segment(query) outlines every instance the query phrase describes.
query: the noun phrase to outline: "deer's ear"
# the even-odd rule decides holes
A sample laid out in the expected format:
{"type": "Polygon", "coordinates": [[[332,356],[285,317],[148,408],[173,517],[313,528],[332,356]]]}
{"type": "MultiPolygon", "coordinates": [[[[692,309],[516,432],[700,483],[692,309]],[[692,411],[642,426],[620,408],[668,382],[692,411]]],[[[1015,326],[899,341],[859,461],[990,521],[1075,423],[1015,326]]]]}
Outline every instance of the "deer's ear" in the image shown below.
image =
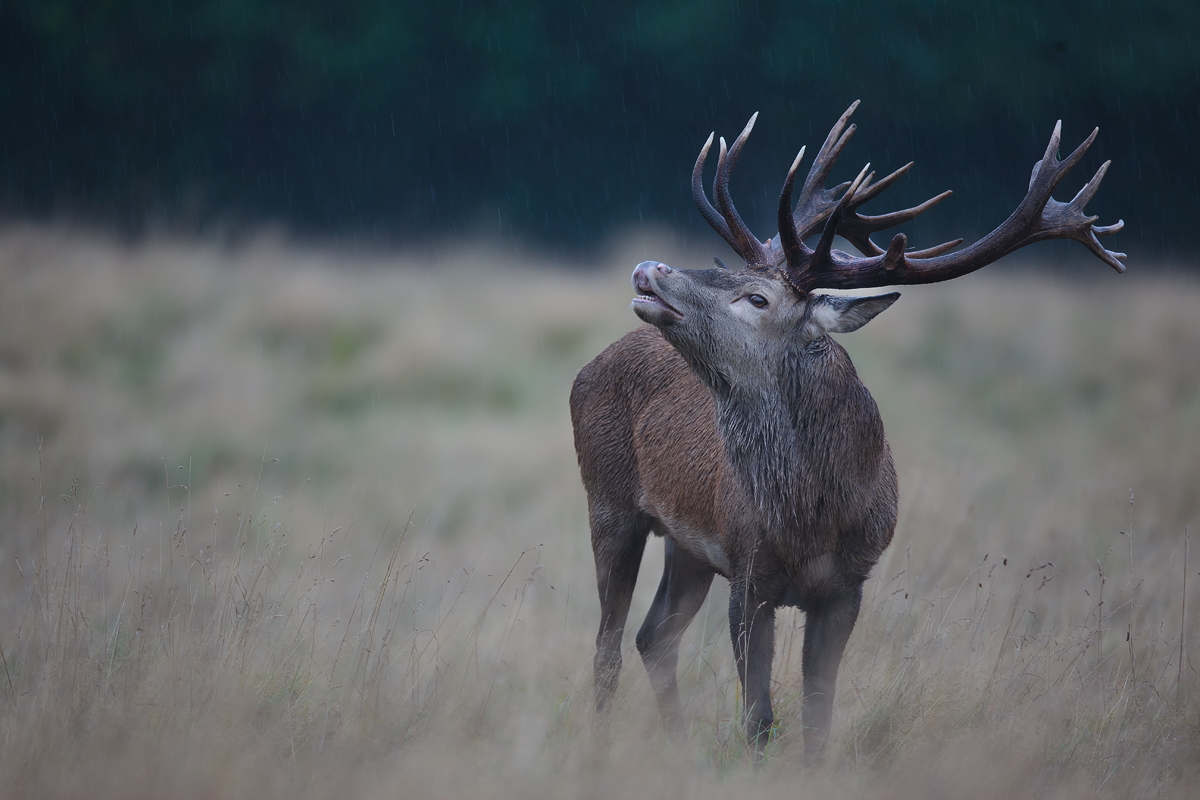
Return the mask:
{"type": "Polygon", "coordinates": [[[900,297],[899,293],[894,292],[884,295],[865,297],[836,296],[832,295],[815,295],[810,299],[803,323],[808,338],[814,339],[829,333],[846,333],[856,331],[888,307],[900,297]]]}

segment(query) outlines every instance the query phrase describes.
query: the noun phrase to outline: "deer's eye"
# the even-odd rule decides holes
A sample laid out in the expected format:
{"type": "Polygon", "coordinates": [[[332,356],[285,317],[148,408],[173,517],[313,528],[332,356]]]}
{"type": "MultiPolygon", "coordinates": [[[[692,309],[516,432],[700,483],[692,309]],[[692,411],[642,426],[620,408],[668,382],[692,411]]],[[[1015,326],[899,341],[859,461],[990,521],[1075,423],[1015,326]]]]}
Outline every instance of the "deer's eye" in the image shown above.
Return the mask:
{"type": "Polygon", "coordinates": [[[761,295],[757,294],[750,294],[747,299],[757,308],[765,308],[768,304],[767,299],[761,295]]]}

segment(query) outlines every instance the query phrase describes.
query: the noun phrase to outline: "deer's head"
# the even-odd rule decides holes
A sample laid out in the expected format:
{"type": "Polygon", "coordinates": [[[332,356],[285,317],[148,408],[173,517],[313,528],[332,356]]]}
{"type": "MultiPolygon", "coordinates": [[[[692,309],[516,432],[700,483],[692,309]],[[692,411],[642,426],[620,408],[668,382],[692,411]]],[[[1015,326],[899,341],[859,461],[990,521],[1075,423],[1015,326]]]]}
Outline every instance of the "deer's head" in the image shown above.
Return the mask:
{"type": "Polygon", "coordinates": [[[898,293],[869,297],[852,297],[796,292],[779,271],[678,270],[660,262],[649,261],[637,265],[631,279],[636,294],[631,307],[640,318],[658,327],[667,339],[695,366],[704,365],[703,373],[719,372],[726,382],[757,381],[767,376],[787,353],[796,353],[827,334],[855,331],[898,299],[898,293]]]}
{"type": "Polygon", "coordinates": [[[703,169],[714,137],[711,133],[698,156],[692,175],[692,195],[703,217],[746,262],[740,270],[677,270],[659,262],[643,262],[635,268],[632,279],[636,295],[632,306],[640,318],[657,326],[699,371],[718,369],[732,376],[770,369],[776,357],[803,347],[826,334],[854,331],[895,301],[897,294],[858,298],[818,294],[815,289],[852,289],[943,281],[967,274],[1031,243],[1054,238],[1076,239],[1120,273],[1125,254],[1106,250],[1096,238],[1120,231],[1124,221],[1100,227],[1083,210],[1098,188],[1108,165],[1107,161],[1068,204],[1052,199],[1053,190],[1095,139],[1096,130],[1068,157],[1058,161],[1061,125],[1057,123],[1043,158],[1035,164],[1026,197],[1004,223],[974,244],[958,250],[961,238],[922,250],[908,250],[906,234],[896,233],[885,251],[870,240],[873,233],[908,222],[952,193],[944,192],[915,207],[876,216],[861,215],[859,208],[908,172],[911,162],[876,182],[868,163],[854,180],[825,189],[825,181],[856,127],[846,122],[859,103],[854,102],[835,123],[811,167],[797,199],[793,202],[796,173],[805,152],[802,147],[787,173],[778,204],[779,235],[762,243],[751,233],[734,206],[728,188],[730,174],[756,120],[756,113],[729,149],[721,137],[714,186],[715,208],[702,187],[703,169]],[[863,254],[858,257],[833,248],[835,234],[844,237],[863,254]],[[821,233],[812,250],[803,241],[821,233]]]}

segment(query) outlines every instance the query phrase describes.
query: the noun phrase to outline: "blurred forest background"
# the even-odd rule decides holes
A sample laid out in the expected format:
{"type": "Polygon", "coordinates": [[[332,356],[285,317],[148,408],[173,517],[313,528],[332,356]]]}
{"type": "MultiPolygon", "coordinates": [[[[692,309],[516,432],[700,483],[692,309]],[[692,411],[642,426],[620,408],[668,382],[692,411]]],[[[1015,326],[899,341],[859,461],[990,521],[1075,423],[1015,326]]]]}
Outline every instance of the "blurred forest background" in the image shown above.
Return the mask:
{"type": "Polygon", "coordinates": [[[1064,121],[1064,150],[1099,126],[1102,133],[1085,163],[1059,195],[1068,196],[1104,158],[1114,159],[1105,186],[1090,209],[1108,223],[1123,216],[1130,225],[1114,247],[1147,256],[1173,254],[1195,212],[1200,153],[1193,136],[1200,122],[1200,4],[1187,0],[1064,2],[1017,0],[983,5],[912,0],[609,3],[547,0],[425,3],[269,2],[261,0],[174,2],[43,0],[0,4],[0,213],[9,218],[80,220],[125,234],[155,231],[234,233],[277,223],[297,235],[386,246],[484,233],[575,257],[627,227],[650,222],[694,234],[704,229],[686,192],[691,162],[710,129],[732,137],[755,110],[763,112],[749,156],[740,163],[736,192],[743,214],[763,237],[773,232],[774,201],[786,167],[801,144],[818,145],[838,113],[858,97],[860,133],[835,179],[852,176],[867,159],[888,170],[915,158],[913,174],[890,192],[891,204],[917,201],[950,187],[958,196],[912,227],[914,244],[987,232],[1013,208],[1057,118],[1064,121]]]}

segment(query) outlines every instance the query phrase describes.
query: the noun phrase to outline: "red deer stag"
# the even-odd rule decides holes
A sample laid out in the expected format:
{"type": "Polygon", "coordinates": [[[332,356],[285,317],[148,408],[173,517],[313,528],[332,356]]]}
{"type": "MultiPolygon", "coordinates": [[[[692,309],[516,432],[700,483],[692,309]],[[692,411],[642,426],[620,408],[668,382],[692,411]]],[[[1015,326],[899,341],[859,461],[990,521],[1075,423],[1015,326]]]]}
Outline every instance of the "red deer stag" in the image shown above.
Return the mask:
{"type": "Polygon", "coordinates": [[[853,298],[814,293],[815,289],[848,289],[944,281],[972,272],[1028,244],[1048,239],[1075,239],[1120,273],[1124,254],[1106,250],[1095,237],[1118,232],[1124,223],[1098,228],[1084,211],[1109,165],[1107,161],[1069,203],[1055,201],[1050,194],[1096,138],[1095,130],[1068,158],[1058,160],[1061,122],[1034,168],[1027,195],[1004,223],[971,246],[955,251],[962,239],[912,252],[903,233],[896,233],[885,251],[872,242],[870,234],[908,222],[949,195],[948,191],[912,208],[874,217],[858,211],[906,172],[911,163],[875,183],[866,166],[853,181],[827,189],[823,185],[856,126],[846,124],[857,102],[838,119],[812,165],[793,210],[793,188],[803,148],[787,173],[778,203],[779,236],[761,243],[744,224],[729,195],[729,177],[758,115],[754,115],[728,151],[722,138],[714,183],[716,208],[705,195],[701,178],[713,136],[702,147],[692,173],[692,193],[703,217],[746,262],[742,269],[685,270],[646,260],[633,269],[633,311],[647,323],[613,344],[580,371],[570,397],[576,450],[587,497],[601,609],[594,668],[596,707],[603,713],[617,687],[623,632],[648,533],[665,537],[665,566],[656,596],[636,640],[669,735],[677,737],[684,731],[676,673],[680,635],[698,611],[716,573],[730,580],[730,631],[743,694],[746,736],[761,758],[773,720],[769,690],[776,607],[792,605],[806,612],[802,662],[806,760],[819,759],[829,733],[837,669],[860,608],[863,582],[892,538],[897,514],[897,478],[878,409],[845,352],[828,334],[854,332],[895,301],[898,293],[853,298]],[[861,258],[831,247],[839,234],[862,252],[861,258]],[[821,233],[813,250],[803,240],[821,233]]]}

